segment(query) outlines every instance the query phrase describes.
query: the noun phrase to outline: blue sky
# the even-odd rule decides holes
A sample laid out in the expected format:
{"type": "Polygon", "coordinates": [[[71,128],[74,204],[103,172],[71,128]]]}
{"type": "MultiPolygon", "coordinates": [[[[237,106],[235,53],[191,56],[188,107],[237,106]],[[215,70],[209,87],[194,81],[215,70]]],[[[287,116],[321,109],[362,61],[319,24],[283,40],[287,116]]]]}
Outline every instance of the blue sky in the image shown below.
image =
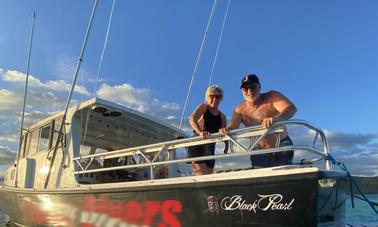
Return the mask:
{"type": "MultiPolygon", "coordinates": [[[[229,118],[236,104],[243,100],[238,86],[243,75],[255,72],[260,78],[263,91],[277,90],[283,93],[296,104],[298,111],[293,118],[306,120],[323,129],[328,133],[335,156],[346,163],[355,174],[378,175],[378,104],[378,63],[378,2],[374,0],[356,1],[349,0],[319,1],[287,0],[254,1],[250,0],[232,0],[225,26],[212,82],[224,88],[225,96],[220,108],[229,118]]],[[[73,96],[77,102],[92,98],[96,87],[96,95],[153,115],[174,124],[179,121],[198,52],[213,2],[212,0],[117,0],[115,8],[108,43],[99,79],[96,84],[96,74],[106,32],[112,0],[102,0],[99,5],[78,81],[80,90],[73,96]]],[[[28,44],[33,11],[37,13],[30,73],[33,77],[30,88],[27,123],[41,118],[52,112],[62,110],[73,74],[92,7],[94,1],[36,1],[6,0],[0,4],[0,102],[0,174],[14,153],[18,134],[19,120],[23,91],[23,77],[26,71],[28,44]]],[[[189,102],[186,117],[204,98],[204,92],[208,83],[226,7],[229,0],[218,0],[189,102]]]]}

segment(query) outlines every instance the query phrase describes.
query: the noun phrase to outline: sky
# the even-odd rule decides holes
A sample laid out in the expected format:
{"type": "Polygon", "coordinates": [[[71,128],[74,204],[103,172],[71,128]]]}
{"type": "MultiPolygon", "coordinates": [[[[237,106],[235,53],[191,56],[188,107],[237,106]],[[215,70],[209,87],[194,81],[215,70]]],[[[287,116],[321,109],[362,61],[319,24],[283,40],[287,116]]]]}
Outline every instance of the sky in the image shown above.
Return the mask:
{"type": "MultiPolygon", "coordinates": [[[[221,36],[222,25],[229,0],[218,0],[215,9],[192,88],[185,117],[186,129],[188,116],[198,104],[204,101],[204,95],[214,65],[211,83],[222,87],[226,93],[219,109],[230,119],[235,106],[243,100],[240,90],[240,81],[244,75],[254,73],[259,76],[263,92],[274,90],[280,91],[294,103],[298,110],[293,118],[305,120],[324,130],[328,137],[332,154],[340,161],[345,162],[354,175],[378,175],[378,63],[378,0],[322,0],[314,1],[292,0],[231,0],[221,36]],[[221,41],[216,55],[220,36],[221,41]]],[[[104,0],[99,2],[77,83],[74,101],[81,102],[96,96],[113,101],[154,116],[177,126],[179,122],[205,30],[213,4],[213,0],[120,0],[116,1],[101,70],[97,74],[113,1],[104,0]]],[[[63,110],[78,59],[94,1],[3,0],[0,5],[0,175],[14,159],[18,141],[31,26],[33,12],[36,13],[25,121],[26,126],[43,118],[52,113],[63,110]]]]}

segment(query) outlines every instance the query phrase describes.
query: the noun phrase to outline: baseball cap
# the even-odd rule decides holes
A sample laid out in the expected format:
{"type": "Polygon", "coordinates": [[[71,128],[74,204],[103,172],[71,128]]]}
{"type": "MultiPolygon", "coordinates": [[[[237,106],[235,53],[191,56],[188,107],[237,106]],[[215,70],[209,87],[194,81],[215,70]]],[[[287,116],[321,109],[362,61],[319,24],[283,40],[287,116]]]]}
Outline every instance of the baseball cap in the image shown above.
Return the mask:
{"type": "Polygon", "coordinates": [[[250,74],[242,78],[240,89],[246,86],[247,85],[251,85],[256,83],[260,85],[260,83],[258,77],[254,74],[250,74]]]}

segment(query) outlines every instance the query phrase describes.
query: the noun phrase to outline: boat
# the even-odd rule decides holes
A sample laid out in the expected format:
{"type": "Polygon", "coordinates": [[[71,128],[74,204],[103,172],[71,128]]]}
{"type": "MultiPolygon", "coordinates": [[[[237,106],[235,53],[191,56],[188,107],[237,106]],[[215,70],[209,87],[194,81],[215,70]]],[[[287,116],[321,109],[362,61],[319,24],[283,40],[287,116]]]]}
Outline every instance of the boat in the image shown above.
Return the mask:
{"type": "Polygon", "coordinates": [[[6,211],[8,223],[20,226],[209,226],[318,226],[326,225],[339,226],[344,225],[345,207],[345,193],[348,174],[333,164],[325,134],[322,130],[305,121],[297,120],[277,122],[269,129],[254,126],[233,130],[227,136],[216,132],[207,139],[192,137],[182,130],[148,115],[100,98],[94,98],[68,108],[84,52],[85,41],[79,59],[70,93],[64,111],[53,115],[25,129],[21,128],[20,144],[15,162],[5,173],[4,185],[0,186],[0,204],[6,211]],[[312,138],[308,144],[296,144],[286,147],[277,147],[266,149],[257,149],[259,141],[272,134],[277,135],[288,126],[293,127],[301,127],[308,131],[312,138]],[[290,165],[277,166],[264,168],[252,165],[247,168],[240,168],[240,163],[233,161],[237,158],[249,160],[250,155],[255,155],[281,152],[291,149],[300,160],[290,165]],[[197,176],[182,169],[193,161],[205,160],[214,159],[218,162],[229,162],[229,167],[213,174],[197,176]],[[191,158],[186,157],[187,150],[191,147],[216,142],[217,155],[191,158]]]}
{"type": "Polygon", "coordinates": [[[63,113],[59,113],[45,119],[30,127],[24,132],[17,162],[6,171],[4,184],[0,189],[0,204],[4,205],[10,222],[20,225],[34,226],[43,225],[77,226],[85,224],[92,226],[293,226],[318,226],[323,223],[334,223],[342,226],[345,209],[345,186],[347,177],[345,172],[334,170],[328,160],[328,145],[324,132],[304,121],[295,120],[277,123],[269,130],[254,126],[231,131],[229,135],[213,134],[209,139],[203,140],[198,137],[190,137],[184,132],[150,116],[102,99],[95,98],[69,108],[61,141],[57,147],[53,147],[58,135],[63,113]],[[291,165],[262,168],[253,168],[241,169],[236,166],[227,170],[208,175],[196,176],[181,173],[180,166],[195,160],[215,159],[216,161],[265,153],[279,152],[286,149],[318,155],[318,158],[291,165]],[[294,145],[288,148],[255,149],[257,142],[269,134],[278,133],[285,127],[290,125],[303,127],[313,131],[314,139],[312,145],[294,145]],[[216,142],[218,151],[225,142],[230,143],[227,153],[219,152],[214,156],[187,158],[179,154],[186,151],[187,147],[216,142]],[[324,167],[316,167],[316,162],[323,162],[324,167]],[[52,164],[52,157],[55,149],[56,157],[52,164]]]}

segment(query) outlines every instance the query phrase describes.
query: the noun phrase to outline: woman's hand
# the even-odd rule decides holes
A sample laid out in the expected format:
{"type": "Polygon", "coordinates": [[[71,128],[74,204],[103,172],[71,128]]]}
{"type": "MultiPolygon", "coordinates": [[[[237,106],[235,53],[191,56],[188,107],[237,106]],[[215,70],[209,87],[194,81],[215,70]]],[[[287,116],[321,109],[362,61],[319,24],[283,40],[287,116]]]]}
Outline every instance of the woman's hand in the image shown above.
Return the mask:
{"type": "Polygon", "coordinates": [[[226,127],[224,128],[220,128],[219,131],[221,134],[226,135],[230,132],[229,131],[226,127]]]}
{"type": "Polygon", "coordinates": [[[202,139],[206,139],[209,138],[210,134],[210,132],[206,131],[200,131],[199,136],[203,137],[202,138],[202,139]]]}

